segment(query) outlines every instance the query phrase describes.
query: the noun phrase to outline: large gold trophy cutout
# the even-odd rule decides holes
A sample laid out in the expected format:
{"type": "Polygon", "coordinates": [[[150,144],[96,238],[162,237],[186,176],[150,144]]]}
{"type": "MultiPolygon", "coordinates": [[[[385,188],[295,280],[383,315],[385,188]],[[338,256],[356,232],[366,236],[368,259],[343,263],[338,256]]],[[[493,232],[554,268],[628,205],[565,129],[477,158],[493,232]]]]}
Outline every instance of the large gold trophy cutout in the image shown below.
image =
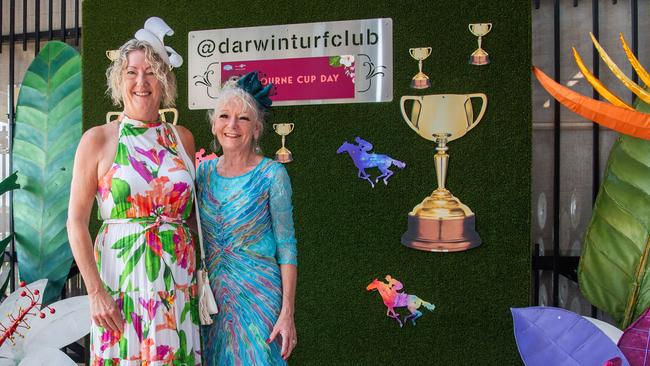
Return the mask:
{"type": "Polygon", "coordinates": [[[409,126],[422,137],[437,144],[437,152],[434,157],[438,187],[408,214],[408,229],[401,239],[402,245],[419,250],[446,252],[464,251],[481,245],[481,240],[475,229],[475,214],[445,187],[449,159],[447,143],[463,136],[481,121],[487,106],[487,98],[484,93],[463,95],[450,95],[403,96],[400,101],[402,116],[409,126]],[[480,111],[475,120],[471,98],[480,98],[482,102],[480,111]],[[406,113],[405,104],[409,100],[414,101],[410,118],[406,113]]]}

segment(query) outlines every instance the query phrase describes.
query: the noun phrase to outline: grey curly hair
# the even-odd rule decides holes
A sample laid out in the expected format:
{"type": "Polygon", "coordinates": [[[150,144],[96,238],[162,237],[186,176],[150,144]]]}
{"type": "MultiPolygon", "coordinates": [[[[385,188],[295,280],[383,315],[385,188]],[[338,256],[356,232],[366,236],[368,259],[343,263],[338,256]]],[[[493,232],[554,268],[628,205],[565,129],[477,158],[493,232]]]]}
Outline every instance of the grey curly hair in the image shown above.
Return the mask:
{"type": "Polygon", "coordinates": [[[267,116],[267,112],[261,108],[258,103],[251,94],[240,88],[237,82],[239,78],[237,77],[232,77],[227,81],[225,82],[216,100],[216,104],[214,110],[211,111],[209,115],[210,122],[213,123],[219,109],[226,104],[234,99],[241,103],[244,110],[250,112],[252,115],[252,119],[260,126],[260,136],[264,129],[264,125],[267,116]]]}
{"type": "MultiPolygon", "coordinates": [[[[263,134],[266,120],[268,112],[261,108],[258,103],[251,94],[240,88],[237,82],[240,77],[232,77],[227,81],[225,82],[216,100],[215,108],[209,113],[208,117],[211,125],[212,125],[218,116],[220,108],[231,102],[241,103],[242,109],[251,113],[251,119],[256,123],[259,128],[259,135],[258,140],[263,134]]],[[[216,139],[213,143],[213,150],[218,151],[220,148],[216,139]]],[[[252,143],[256,144],[257,140],[252,143]]]]}
{"type": "Polygon", "coordinates": [[[162,104],[165,108],[174,106],[177,93],[176,79],[170,68],[160,57],[154,50],[152,46],[147,42],[134,39],[131,39],[119,48],[119,56],[114,60],[106,71],[107,83],[107,88],[106,93],[117,107],[123,104],[122,86],[123,82],[123,71],[128,67],[128,54],[133,51],[140,50],[144,52],[146,62],[150,65],[155,77],[160,83],[162,91],[162,104]]]}

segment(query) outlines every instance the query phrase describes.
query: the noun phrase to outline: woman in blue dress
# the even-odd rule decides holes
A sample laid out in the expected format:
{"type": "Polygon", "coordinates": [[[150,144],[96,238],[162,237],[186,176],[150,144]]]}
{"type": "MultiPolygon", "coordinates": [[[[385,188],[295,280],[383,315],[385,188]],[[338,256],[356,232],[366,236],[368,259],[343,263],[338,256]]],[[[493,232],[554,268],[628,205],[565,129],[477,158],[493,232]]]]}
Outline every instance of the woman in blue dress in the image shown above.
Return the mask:
{"type": "Polygon", "coordinates": [[[237,80],[230,80],[222,89],[211,117],[212,132],[222,149],[222,155],[216,159],[202,162],[198,168],[197,180],[200,215],[210,281],[219,309],[212,325],[203,327],[203,356],[206,365],[284,365],[297,343],[294,321],[294,304],[297,275],[296,244],[293,227],[290,179],[283,165],[261,155],[257,143],[264,127],[264,117],[271,103],[267,93],[272,85],[262,86],[256,73],[250,73],[237,80]]]}

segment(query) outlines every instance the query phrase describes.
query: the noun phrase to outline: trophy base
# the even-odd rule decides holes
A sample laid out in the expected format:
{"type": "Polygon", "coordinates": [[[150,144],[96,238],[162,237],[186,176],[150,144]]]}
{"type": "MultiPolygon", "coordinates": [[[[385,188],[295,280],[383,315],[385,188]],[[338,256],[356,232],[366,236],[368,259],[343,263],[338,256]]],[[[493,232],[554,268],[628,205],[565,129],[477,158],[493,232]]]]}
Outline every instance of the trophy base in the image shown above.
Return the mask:
{"type": "Polygon", "coordinates": [[[475,51],[472,54],[469,59],[469,63],[473,65],[486,65],[490,63],[490,61],[488,53],[481,48],[480,48],[475,51]]]}
{"type": "Polygon", "coordinates": [[[277,151],[276,152],[275,157],[275,161],[282,163],[288,163],[293,161],[292,154],[289,150],[283,147],[277,151]]]}
{"type": "Polygon", "coordinates": [[[429,80],[428,76],[421,72],[417,74],[412,78],[410,86],[415,89],[425,89],[430,87],[431,85],[430,78],[429,80]]]}
{"type": "Polygon", "coordinates": [[[408,216],[408,228],[401,240],[402,244],[410,248],[427,251],[446,252],[464,251],[480,245],[481,240],[475,229],[475,214],[448,190],[444,188],[439,188],[435,190],[410,212],[408,216]]]}
{"type": "Polygon", "coordinates": [[[414,249],[433,252],[457,252],[471,249],[480,246],[481,240],[478,234],[475,230],[475,215],[450,219],[429,219],[409,214],[408,219],[408,229],[401,239],[401,243],[405,246],[414,249]]]}

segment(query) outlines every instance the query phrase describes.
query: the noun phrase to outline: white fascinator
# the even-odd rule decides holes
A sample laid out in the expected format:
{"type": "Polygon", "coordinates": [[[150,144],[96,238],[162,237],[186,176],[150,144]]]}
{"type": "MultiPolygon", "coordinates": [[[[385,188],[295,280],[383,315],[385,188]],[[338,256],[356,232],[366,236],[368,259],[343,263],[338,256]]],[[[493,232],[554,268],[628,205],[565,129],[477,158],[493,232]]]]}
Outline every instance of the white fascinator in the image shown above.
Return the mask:
{"type": "MultiPolygon", "coordinates": [[[[149,43],[155,51],[170,68],[179,68],[183,63],[183,59],[175,50],[168,46],[164,46],[164,36],[173,36],[174,32],[160,17],[151,17],[146,20],[143,28],[138,30],[135,34],[135,39],[149,43]]],[[[110,50],[106,52],[108,59],[113,60],[118,57],[119,53],[118,50],[110,50]]]]}

